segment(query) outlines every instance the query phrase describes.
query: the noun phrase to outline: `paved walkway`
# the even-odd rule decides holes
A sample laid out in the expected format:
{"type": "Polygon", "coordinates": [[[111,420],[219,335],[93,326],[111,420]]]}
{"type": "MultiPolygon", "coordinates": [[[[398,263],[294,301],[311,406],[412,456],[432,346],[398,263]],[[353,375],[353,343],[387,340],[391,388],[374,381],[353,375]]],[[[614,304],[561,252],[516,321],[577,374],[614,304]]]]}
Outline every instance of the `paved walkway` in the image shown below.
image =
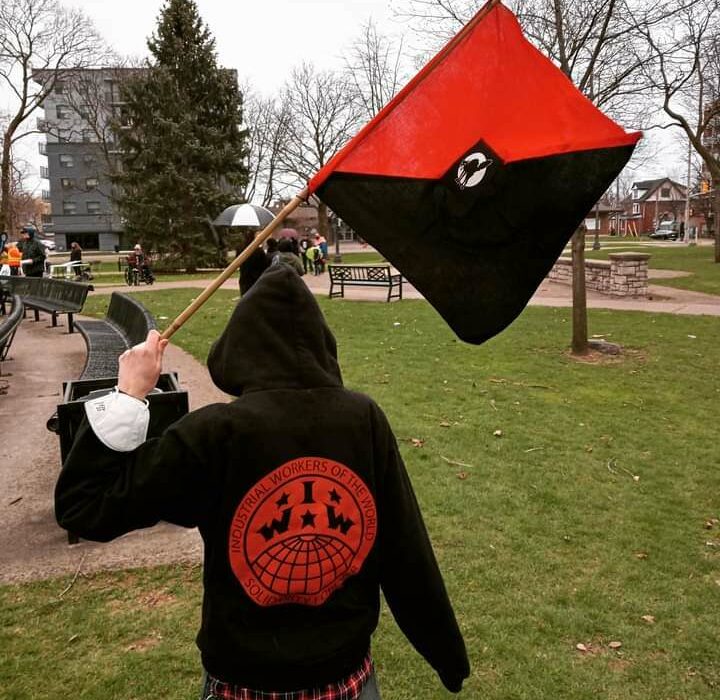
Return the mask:
{"type": "MultiPolygon", "coordinates": [[[[609,309],[669,313],[691,315],[713,315],[720,316],[720,296],[649,284],[649,298],[635,299],[614,297],[590,290],[587,293],[588,307],[609,309]]],[[[547,281],[542,283],[528,305],[535,306],[572,307],[571,286],[547,281]]],[[[351,287],[346,289],[345,299],[375,301],[383,301],[386,297],[387,292],[381,288],[351,287]]],[[[202,288],[207,287],[207,280],[189,280],[184,282],[158,282],[151,286],[142,285],[136,288],[131,288],[133,292],[149,293],[158,289],[185,288],[189,287],[202,288]]],[[[303,278],[309,287],[315,294],[328,296],[329,288],[329,281],[327,273],[317,276],[307,275],[303,278]]],[[[96,293],[108,294],[114,291],[128,292],[128,286],[104,286],[96,285],[96,293]]],[[[409,299],[421,299],[422,295],[406,282],[403,286],[403,297],[409,299]]],[[[225,281],[221,288],[238,291],[237,277],[225,281]]],[[[661,271],[658,277],[669,276],[663,273],[674,271],[661,271]]],[[[678,270],[673,276],[683,275],[678,270]]]]}
{"type": "MultiPolygon", "coordinates": [[[[80,376],[85,358],[85,346],[80,334],[68,334],[65,327],[52,328],[44,315],[38,324],[27,318],[20,326],[8,360],[2,364],[3,375],[0,379],[0,425],[3,437],[0,443],[0,583],[27,580],[108,568],[120,568],[183,561],[201,561],[201,544],[197,533],[166,525],[131,534],[105,545],[84,542],[68,547],[65,535],[55,523],[53,512],[53,489],[60,465],[58,438],[46,430],[45,423],[61,399],[62,381],[80,376]]],[[[651,285],[651,300],[628,300],[608,297],[595,292],[588,292],[588,307],[695,315],[699,314],[720,315],[720,297],[651,285]]],[[[205,367],[176,346],[170,345],[166,356],[165,371],[178,371],[181,382],[189,391],[192,408],[216,401],[227,401],[228,397],[214,388],[205,367]]],[[[570,306],[572,296],[567,285],[543,283],[531,301],[531,305],[570,306]]],[[[346,292],[348,299],[384,300],[383,290],[352,288],[346,292]]],[[[158,289],[184,287],[205,287],[203,280],[181,283],[159,283],[151,287],[136,288],[143,293],[151,293],[158,289]]],[[[304,277],[308,285],[316,294],[328,294],[328,275],[304,277]]],[[[99,287],[96,293],[108,293],[115,289],[128,292],[128,287],[99,287]]],[[[405,292],[407,298],[420,298],[419,293],[408,285],[405,292]]],[[[237,291],[237,280],[231,279],[224,286],[237,291]]]]}

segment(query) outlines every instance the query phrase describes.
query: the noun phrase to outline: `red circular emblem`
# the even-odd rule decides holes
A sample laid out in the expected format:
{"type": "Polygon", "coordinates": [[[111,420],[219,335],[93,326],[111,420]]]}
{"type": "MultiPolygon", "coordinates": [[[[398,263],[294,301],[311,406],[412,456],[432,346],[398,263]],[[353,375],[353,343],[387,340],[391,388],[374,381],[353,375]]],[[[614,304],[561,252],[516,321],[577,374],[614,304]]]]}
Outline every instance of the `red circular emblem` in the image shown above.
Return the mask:
{"type": "Polygon", "coordinates": [[[359,571],[375,540],[377,529],[376,505],[372,493],[356,473],[341,463],[319,457],[304,457],[287,462],[257,482],[245,495],[236,509],[229,532],[229,553],[231,568],[247,594],[258,605],[267,606],[291,603],[319,606],[351,576],[359,571]]]}

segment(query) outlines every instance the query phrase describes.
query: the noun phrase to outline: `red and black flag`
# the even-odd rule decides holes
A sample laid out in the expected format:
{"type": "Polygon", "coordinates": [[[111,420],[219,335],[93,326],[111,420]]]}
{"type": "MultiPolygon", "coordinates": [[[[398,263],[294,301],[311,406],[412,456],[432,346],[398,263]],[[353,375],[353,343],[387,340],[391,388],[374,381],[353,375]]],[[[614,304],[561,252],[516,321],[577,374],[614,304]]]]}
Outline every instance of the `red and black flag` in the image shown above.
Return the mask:
{"type": "Polygon", "coordinates": [[[399,269],[445,319],[462,340],[479,344],[504,329],[521,311],[549,271],[578,225],[628,161],[641,133],[628,134],[584,97],[563,73],[524,38],[514,14],[494,0],[490,1],[370,123],[312,178],[308,188],[399,269]]]}

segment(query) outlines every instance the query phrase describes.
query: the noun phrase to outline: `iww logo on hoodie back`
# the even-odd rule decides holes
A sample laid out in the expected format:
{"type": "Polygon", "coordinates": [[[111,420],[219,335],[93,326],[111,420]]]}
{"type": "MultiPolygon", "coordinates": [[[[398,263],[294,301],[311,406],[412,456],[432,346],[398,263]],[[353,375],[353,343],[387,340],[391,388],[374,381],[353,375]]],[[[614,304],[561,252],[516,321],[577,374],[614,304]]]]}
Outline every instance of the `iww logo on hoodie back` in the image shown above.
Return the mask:
{"type": "Polygon", "coordinates": [[[360,570],[375,540],[377,532],[376,502],[367,486],[355,472],[341,463],[320,457],[303,457],[286,462],[256,483],[245,495],[236,509],[229,532],[229,554],[232,570],[248,596],[258,605],[265,606],[294,603],[316,606],[321,604],[350,577],[360,570]]]}

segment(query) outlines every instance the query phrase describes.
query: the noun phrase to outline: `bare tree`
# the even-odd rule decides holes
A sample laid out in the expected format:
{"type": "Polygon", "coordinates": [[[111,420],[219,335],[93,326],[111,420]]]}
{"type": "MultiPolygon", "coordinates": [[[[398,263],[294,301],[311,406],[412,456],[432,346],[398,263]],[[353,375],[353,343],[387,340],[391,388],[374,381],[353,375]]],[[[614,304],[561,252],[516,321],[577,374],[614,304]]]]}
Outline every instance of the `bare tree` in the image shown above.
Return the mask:
{"type": "Polygon", "coordinates": [[[63,8],[53,0],[4,0],[0,5],[0,82],[4,83],[13,95],[16,105],[2,133],[2,163],[0,169],[0,232],[7,227],[11,182],[12,147],[18,140],[32,131],[24,128],[26,121],[41,105],[46,96],[53,90],[58,70],[66,68],[83,68],[95,60],[102,52],[103,44],[89,19],[80,10],[63,8]],[[47,71],[47,80],[41,83],[34,82],[33,71],[38,69],[47,71]]]}
{"type": "Polygon", "coordinates": [[[278,180],[279,157],[284,148],[290,118],[288,105],[284,100],[284,95],[277,97],[262,97],[246,84],[241,90],[243,97],[245,126],[247,135],[246,142],[248,153],[248,182],[242,194],[246,201],[259,200],[263,206],[267,206],[275,200],[282,186],[278,180]]]}
{"type": "Polygon", "coordinates": [[[653,85],[660,93],[664,112],[671,118],[670,126],[681,129],[703,162],[711,181],[712,217],[715,238],[714,261],[720,264],[720,5],[714,0],[702,0],[691,7],[683,8],[672,31],[658,31],[649,27],[644,36],[655,60],[648,73],[653,85]]]}
{"type": "MultiPolygon", "coordinates": [[[[582,92],[598,106],[625,124],[640,128],[648,126],[645,115],[649,114],[646,69],[653,56],[644,48],[643,37],[651,29],[666,27],[687,8],[695,5],[702,0],[508,0],[507,5],[515,11],[527,36],[544,54],[548,55],[582,92]]],[[[400,14],[409,20],[415,31],[448,37],[453,35],[485,3],[478,0],[408,0],[400,14]]],[[[582,225],[573,236],[573,323],[572,352],[584,355],[588,350],[584,260],[585,229],[582,225]]]]}
{"type": "MultiPolygon", "coordinates": [[[[283,88],[282,99],[288,110],[288,125],[285,139],[280,152],[279,164],[286,174],[298,181],[304,183],[323,167],[354,133],[360,122],[357,104],[345,78],[340,74],[330,71],[317,71],[312,64],[304,64],[294,70],[290,79],[283,88]]],[[[328,239],[332,238],[327,215],[327,206],[322,202],[318,202],[319,230],[328,239]]]]}
{"type": "Polygon", "coordinates": [[[400,87],[404,77],[402,66],[403,40],[396,41],[378,31],[371,18],[361,28],[360,34],[351,46],[348,54],[345,58],[345,73],[349,83],[353,86],[355,95],[362,112],[368,120],[374,117],[394,96],[400,87]]]}

